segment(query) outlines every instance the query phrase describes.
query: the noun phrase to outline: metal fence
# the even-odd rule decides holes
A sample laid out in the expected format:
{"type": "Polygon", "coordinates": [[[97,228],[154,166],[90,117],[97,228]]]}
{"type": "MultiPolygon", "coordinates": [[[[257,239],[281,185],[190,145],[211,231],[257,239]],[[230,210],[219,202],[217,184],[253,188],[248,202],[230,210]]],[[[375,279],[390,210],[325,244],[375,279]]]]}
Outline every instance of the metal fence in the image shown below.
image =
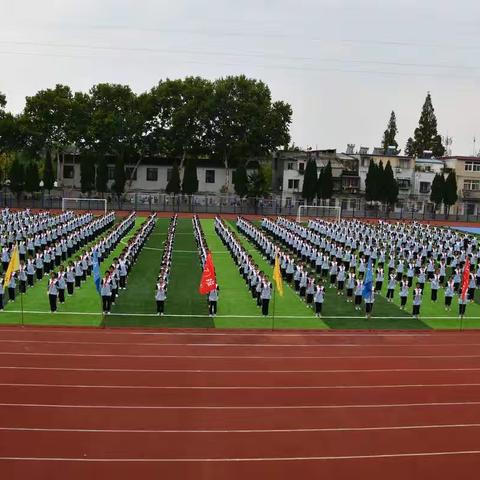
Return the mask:
{"type": "MultiPolygon", "coordinates": [[[[297,216],[298,207],[304,203],[298,200],[287,205],[279,198],[252,198],[242,199],[234,195],[217,196],[213,195],[191,195],[193,196],[137,193],[125,196],[120,199],[110,196],[106,196],[109,210],[118,210],[156,211],[160,212],[210,214],[261,215],[272,216],[276,215],[289,216],[297,216]]],[[[393,210],[378,206],[373,207],[362,200],[356,208],[349,203],[349,208],[341,208],[341,218],[366,218],[400,220],[433,220],[450,222],[454,221],[467,222],[480,222],[480,208],[476,209],[476,213],[470,213],[466,205],[458,204],[452,207],[448,215],[425,208],[420,210],[415,205],[398,207],[393,210]]],[[[39,194],[27,197],[21,197],[0,191],[0,207],[19,208],[29,208],[62,209],[62,197],[75,196],[75,192],[67,191],[50,195],[43,195],[39,194]]],[[[86,210],[103,208],[95,198],[84,197],[76,208],[86,210]]],[[[329,215],[327,205],[321,207],[321,216],[328,216],[335,217],[337,210],[332,209],[329,215]]],[[[310,216],[318,216],[315,212],[309,211],[310,216]]],[[[337,206],[341,206],[341,202],[337,202],[337,206]]]]}

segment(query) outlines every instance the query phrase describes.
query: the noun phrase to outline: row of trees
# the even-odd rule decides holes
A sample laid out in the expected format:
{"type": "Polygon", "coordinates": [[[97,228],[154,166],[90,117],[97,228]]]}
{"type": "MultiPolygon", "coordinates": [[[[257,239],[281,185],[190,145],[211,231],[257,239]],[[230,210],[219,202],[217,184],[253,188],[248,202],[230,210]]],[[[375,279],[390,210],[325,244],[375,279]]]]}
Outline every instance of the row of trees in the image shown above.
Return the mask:
{"type": "Polygon", "coordinates": [[[164,156],[178,159],[180,171],[187,167],[186,160],[207,158],[220,160],[227,170],[227,180],[232,164],[241,164],[247,157],[268,155],[280,146],[288,145],[292,110],[286,102],[273,101],[269,87],[261,81],[240,75],[223,78],[212,81],[198,77],[173,80],[162,80],[149,91],[138,95],[125,85],[103,83],[95,85],[87,92],[72,92],[68,86],[58,85],[51,89],[42,90],[27,99],[24,110],[18,115],[7,112],[5,96],[0,94],[0,153],[23,153],[21,158],[36,161],[41,157],[57,159],[73,145],[81,160],[82,191],[89,192],[95,189],[102,192],[106,183],[107,157],[116,163],[115,192],[122,189],[121,173],[126,162],[138,164],[145,157],[164,156]]]}
{"type": "Polygon", "coordinates": [[[332,169],[330,161],[321,169],[319,174],[317,176],[317,165],[315,160],[311,159],[307,162],[304,174],[304,178],[302,192],[302,196],[306,201],[307,203],[311,203],[315,197],[320,200],[330,199],[333,193],[333,180],[332,169]]]}
{"type": "MultiPolygon", "coordinates": [[[[421,157],[425,151],[432,151],[433,156],[440,157],[445,154],[445,148],[442,143],[442,139],[437,130],[437,121],[430,93],[428,93],[423,105],[419,121],[419,126],[415,129],[413,137],[409,137],[405,149],[405,154],[409,156],[414,156],[421,157]]],[[[398,145],[396,138],[398,131],[395,112],[392,110],[388,124],[383,136],[382,146],[386,154],[390,146],[397,149],[398,145]]]]}
{"type": "Polygon", "coordinates": [[[445,214],[449,214],[450,208],[458,201],[457,184],[455,171],[451,170],[448,174],[446,178],[443,173],[436,174],[431,186],[430,199],[435,206],[435,210],[439,209],[443,202],[445,214]]]}
{"type": "Polygon", "coordinates": [[[370,161],[369,167],[365,181],[365,192],[367,201],[375,201],[383,203],[391,207],[395,205],[398,199],[399,188],[389,160],[384,168],[382,160],[377,165],[374,161],[370,161]]]}

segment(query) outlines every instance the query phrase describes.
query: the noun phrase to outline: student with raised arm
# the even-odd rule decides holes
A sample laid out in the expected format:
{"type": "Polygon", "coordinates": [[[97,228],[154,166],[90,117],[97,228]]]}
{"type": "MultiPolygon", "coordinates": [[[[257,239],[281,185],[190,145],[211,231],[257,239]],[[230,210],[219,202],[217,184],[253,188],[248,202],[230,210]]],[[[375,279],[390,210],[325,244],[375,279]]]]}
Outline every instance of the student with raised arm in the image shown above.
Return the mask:
{"type": "Polygon", "coordinates": [[[401,303],[400,308],[401,310],[405,310],[406,305],[408,296],[409,294],[409,289],[407,277],[404,274],[403,278],[400,283],[400,295],[399,293],[401,303]]]}
{"type": "Polygon", "coordinates": [[[110,275],[108,269],[101,281],[101,291],[100,291],[102,299],[103,311],[104,314],[110,314],[111,302],[111,294],[110,275]]]}
{"type": "Polygon", "coordinates": [[[451,311],[452,298],[453,298],[455,291],[453,278],[451,277],[447,282],[445,289],[445,311],[451,311]]]}
{"type": "Polygon", "coordinates": [[[47,288],[47,292],[49,299],[50,309],[53,314],[57,311],[57,306],[58,286],[57,277],[55,272],[51,272],[50,277],[47,288]]]}
{"type": "Polygon", "coordinates": [[[57,275],[58,300],[60,304],[64,304],[65,302],[66,276],[63,264],[59,266],[59,271],[57,275]]]}
{"type": "Polygon", "coordinates": [[[265,276],[263,281],[261,285],[261,294],[260,294],[262,309],[262,315],[267,316],[268,316],[269,308],[269,303],[271,298],[272,292],[272,285],[269,281],[267,276],[265,276]]]}
{"type": "Polygon", "coordinates": [[[315,313],[317,317],[321,317],[322,315],[322,309],[324,301],[325,290],[323,284],[323,280],[319,279],[317,285],[315,289],[314,297],[315,309],[315,313]]]}
{"type": "Polygon", "coordinates": [[[66,276],[66,283],[67,291],[69,296],[72,296],[74,292],[75,274],[74,269],[74,265],[72,261],[69,261],[67,268],[65,278],[66,276]]]}
{"type": "Polygon", "coordinates": [[[422,302],[422,297],[423,293],[419,283],[417,283],[413,293],[413,309],[412,314],[414,318],[418,319],[420,314],[420,310],[422,302]]]}

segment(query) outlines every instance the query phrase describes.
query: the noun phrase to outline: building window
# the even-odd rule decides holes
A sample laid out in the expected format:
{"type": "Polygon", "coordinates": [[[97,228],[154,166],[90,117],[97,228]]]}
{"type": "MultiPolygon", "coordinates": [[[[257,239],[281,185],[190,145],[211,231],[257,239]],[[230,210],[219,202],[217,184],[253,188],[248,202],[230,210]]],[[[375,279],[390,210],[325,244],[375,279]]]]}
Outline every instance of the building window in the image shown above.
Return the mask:
{"type": "Polygon", "coordinates": [[[471,171],[480,172],[480,162],[468,161],[466,161],[465,164],[465,171],[471,171]]]}
{"type": "Polygon", "coordinates": [[[420,186],[419,189],[420,193],[425,194],[431,193],[430,192],[430,182],[420,182],[420,186]]]}
{"type": "Polygon", "coordinates": [[[408,159],[400,159],[399,163],[399,167],[403,169],[408,169],[410,165],[410,160],[408,159]]]}
{"type": "Polygon", "coordinates": [[[293,170],[294,168],[294,162],[288,162],[287,165],[287,170],[293,170]]]}
{"type": "Polygon", "coordinates": [[[167,168],[166,176],[167,182],[167,183],[170,182],[172,176],[173,168],[169,167],[171,168],[167,168]]]}
{"type": "Polygon", "coordinates": [[[472,191],[476,191],[480,190],[480,180],[464,180],[464,189],[467,190],[472,191]]]}
{"type": "Polygon", "coordinates": [[[299,172],[303,174],[305,170],[305,164],[304,162],[300,162],[298,165],[299,172]]]}
{"type": "Polygon", "coordinates": [[[400,190],[409,190],[410,188],[410,180],[408,179],[397,179],[398,186],[400,190]]]}
{"type": "Polygon", "coordinates": [[[108,180],[114,180],[115,178],[115,167],[110,165],[108,167],[108,180]]]}
{"type": "Polygon", "coordinates": [[[131,180],[133,181],[137,180],[137,169],[134,167],[127,167],[125,168],[126,178],[127,180],[131,180]]]}
{"type": "Polygon", "coordinates": [[[63,178],[68,179],[73,179],[74,177],[74,166],[72,165],[64,165],[63,170],[63,178]]]}
{"type": "Polygon", "coordinates": [[[288,182],[288,188],[291,189],[298,189],[299,187],[299,180],[297,179],[289,179],[288,182]]]}
{"type": "Polygon", "coordinates": [[[215,170],[205,170],[205,183],[209,183],[211,184],[215,183],[215,170]]]}
{"type": "Polygon", "coordinates": [[[146,171],[146,180],[149,181],[157,181],[158,179],[158,168],[147,168],[146,171]]]}

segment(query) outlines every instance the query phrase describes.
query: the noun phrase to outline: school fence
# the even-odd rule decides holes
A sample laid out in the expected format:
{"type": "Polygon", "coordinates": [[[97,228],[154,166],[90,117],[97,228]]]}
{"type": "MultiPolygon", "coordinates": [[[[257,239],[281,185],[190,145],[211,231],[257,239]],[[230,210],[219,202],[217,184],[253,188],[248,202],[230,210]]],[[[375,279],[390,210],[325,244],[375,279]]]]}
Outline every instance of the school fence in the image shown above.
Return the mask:
{"type": "MultiPolygon", "coordinates": [[[[303,201],[293,201],[287,204],[279,197],[263,198],[240,198],[235,195],[171,195],[156,193],[133,193],[125,195],[119,199],[110,195],[105,196],[109,210],[127,210],[206,214],[262,215],[271,216],[277,215],[297,217],[299,205],[303,205],[303,201]]],[[[362,199],[346,202],[341,199],[333,199],[324,206],[340,207],[340,217],[345,218],[365,218],[414,221],[431,220],[450,222],[458,221],[463,222],[480,222],[480,205],[475,205],[464,203],[458,203],[451,208],[447,215],[442,211],[434,212],[429,205],[419,207],[417,202],[410,203],[406,202],[391,209],[378,205],[370,205],[362,199]]],[[[73,195],[78,197],[78,192],[64,191],[58,190],[51,194],[35,194],[27,196],[19,196],[0,190],[0,208],[29,208],[62,209],[62,198],[73,195]]],[[[85,196],[78,204],[82,210],[97,209],[99,203],[97,198],[85,196]]]]}

